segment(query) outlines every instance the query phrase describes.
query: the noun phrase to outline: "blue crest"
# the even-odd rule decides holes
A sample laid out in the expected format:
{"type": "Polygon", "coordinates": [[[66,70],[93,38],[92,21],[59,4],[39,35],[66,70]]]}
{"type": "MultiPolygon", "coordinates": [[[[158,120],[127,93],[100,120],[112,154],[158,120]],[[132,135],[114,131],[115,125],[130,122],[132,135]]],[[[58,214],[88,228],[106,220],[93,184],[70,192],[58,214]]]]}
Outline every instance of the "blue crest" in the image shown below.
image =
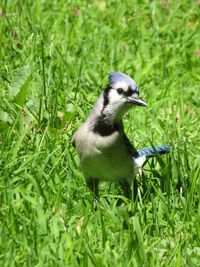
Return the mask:
{"type": "Polygon", "coordinates": [[[136,86],[136,84],[134,80],[132,79],[127,75],[121,72],[113,72],[109,73],[109,82],[111,86],[115,84],[117,82],[121,81],[125,81],[130,87],[135,88],[136,86]]]}

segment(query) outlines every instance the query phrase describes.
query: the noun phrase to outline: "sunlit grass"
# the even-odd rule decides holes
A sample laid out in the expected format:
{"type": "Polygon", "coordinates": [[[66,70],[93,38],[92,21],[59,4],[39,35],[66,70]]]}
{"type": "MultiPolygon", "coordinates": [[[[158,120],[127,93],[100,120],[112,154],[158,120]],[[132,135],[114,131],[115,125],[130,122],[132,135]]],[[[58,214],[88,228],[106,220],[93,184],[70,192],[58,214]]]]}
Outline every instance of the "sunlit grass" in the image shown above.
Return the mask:
{"type": "Polygon", "coordinates": [[[200,11],[198,1],[189,2],[177,1],[172,3],[168,1],[127,1],[123,4],[116,1],[49,1],[39,1],[3,1],[0,5],[0,60],[1,64],[0,117],[0,259],[0,266],[198,266],[200,261],[200,208],[199,204],[200,180],[200,133],[199,122],[200,116],[199,93],[200,71],[199,67],[200,57],[200,11]],[[102,89],[106,86],[109,71],[121,71],[133,76],[140,88],[141,96],[149,104],[146,109],[133,109],[124,119],[125,129],[132,143],[138,148],[154,145],[168,144],[172,146],[172,153],[157,160],[151,160],[145,167],[145,175],[140,181],[140,191],[134,204],[124,199],[126,204],[118,205],[118,198],[122,198],[118,185],[101,183],[101,199],[96,212],[92,211],[92,196],[85,184],[84,178],[79,168],[77,154],[71,144],[72,134],[87,116],[102,89]]]}

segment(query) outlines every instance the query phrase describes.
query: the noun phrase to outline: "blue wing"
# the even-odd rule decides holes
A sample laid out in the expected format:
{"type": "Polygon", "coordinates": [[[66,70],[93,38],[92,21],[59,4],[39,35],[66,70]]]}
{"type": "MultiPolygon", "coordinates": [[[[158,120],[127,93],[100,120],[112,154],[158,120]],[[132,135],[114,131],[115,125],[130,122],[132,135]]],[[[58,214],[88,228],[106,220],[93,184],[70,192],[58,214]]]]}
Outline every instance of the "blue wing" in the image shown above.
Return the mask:
{"type": "Polygon", "coordinates": [[[147,162],[148,158],[155,157],[159,154],[160,155],[166,154],[170,152],[170,149],[171,147],[167,145],[161,145],[163,146],[158,146],[150,148],[144,148],[140,150],[132,157],[134,164],[136,168],[140,168],[143,167],[146,162],[147,162]]]}
{"type": "Polygon", "coordinates": [[[147,159],[148,158],[154,157],[159,154],[161,155],[166,154],[170,152],[171,147],[167,145],[163,145],[161,146],[157,146],[150,148],[144,148],[138,151],[139,157],[145,155],[147,159]]]}

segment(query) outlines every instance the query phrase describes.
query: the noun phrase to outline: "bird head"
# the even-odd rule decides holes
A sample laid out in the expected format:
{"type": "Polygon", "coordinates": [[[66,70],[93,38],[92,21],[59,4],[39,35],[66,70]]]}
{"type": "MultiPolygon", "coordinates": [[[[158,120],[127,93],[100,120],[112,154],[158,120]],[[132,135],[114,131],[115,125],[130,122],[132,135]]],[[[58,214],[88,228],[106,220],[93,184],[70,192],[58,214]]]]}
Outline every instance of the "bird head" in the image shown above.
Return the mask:
{"type": "Polygon", "coordinates": [[[139,97],[139,91],[135,81],[125,74],[120,72],[113,72],[109,74],[109,84],[107,88],[105,90],[103,95],[104,97],[104,108],[103,112],[107,117],[111,117],[115,120],[120,120],[126,111],[128,111],[131,107],[136,106],[147,106],[146,102],[140,98],[139,97]]]}

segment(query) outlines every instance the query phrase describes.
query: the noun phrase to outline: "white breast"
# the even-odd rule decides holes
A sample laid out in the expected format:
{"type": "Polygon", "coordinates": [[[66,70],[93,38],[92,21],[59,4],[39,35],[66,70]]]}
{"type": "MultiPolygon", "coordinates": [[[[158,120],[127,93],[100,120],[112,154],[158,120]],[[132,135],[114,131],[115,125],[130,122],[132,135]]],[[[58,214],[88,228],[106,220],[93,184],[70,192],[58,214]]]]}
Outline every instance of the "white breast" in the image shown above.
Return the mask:
{"type": "Polygon", "coordinates": [[[83,172],[86,177],[113,181],[111,180],[129,179],[133,179],[133,163],[131,157],[128,153],[126,146],[124,144],[123,139],[119,132],[115,132],[110,136],[103,137],[95,134],[91,131],[88,131],[88,128],[84,125],[78,129],[74,136],[75,141],[80,160],[80,164],[83,172]]]}

